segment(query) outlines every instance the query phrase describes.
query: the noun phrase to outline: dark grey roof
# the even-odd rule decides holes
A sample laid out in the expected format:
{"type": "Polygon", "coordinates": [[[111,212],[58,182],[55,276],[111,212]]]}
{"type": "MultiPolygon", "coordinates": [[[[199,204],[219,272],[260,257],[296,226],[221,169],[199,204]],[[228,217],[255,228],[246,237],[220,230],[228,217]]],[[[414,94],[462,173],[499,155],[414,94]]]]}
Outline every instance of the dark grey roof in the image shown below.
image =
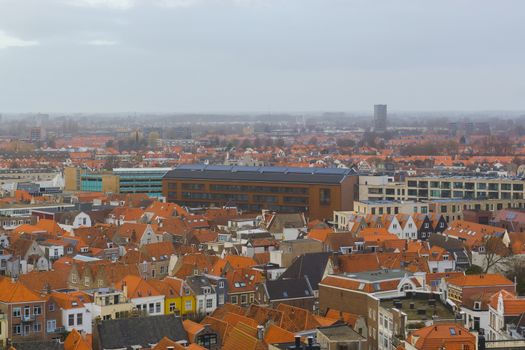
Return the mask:
{"type": "Polygon", "coordinates": [[[321,184],[339,184],[349,176],[356,175],[355,171],[351,169],[329,168],[305,168],[283,167],[260,167],[238,166],[204,165],[192,164],[190,165],[180,165],[167,173],[164,177],[166,179],[196,179],[236,181],[257,182],[298,183],[321,184]]]}
{"type": "Polygon", "coordinates": [[[303,277],[301,278],[282,279],[274,280],[268,280],[265,282],[265,286],[268,296],[271,301],[276,300],[281,300],[293,298],[313,298],[314,296],[313,291],[307,278],[303,277]]]}
{"type": "Polygon", "coordinates": [[[141,317],[110,320],[103,321],[97,325],[98,337],[96,340],[100,344],[100,348],[107,349],[120,349],[124,348],[129,349],[134,345],[140,345],[146,348],[150,348],[153,344],[157,344],[164,336],[174,341],[188,340],[187,335],[184,329],[181,318],[174,315],[160,315],[158,316],[141,317]]]}
{"type": "Polygon", "coordinates": [[[191,276],[186,278],[186,284],[197,294],[202,294],[202,288],[205,287],[212,287],[212,286],[209,279],[205,276],[198,275],[196,276],[191,276]]]}
{"type": "Polygon", "coordinates": [[[14,342],[13,347],[17,350],[63,350],[64,348],[63,344],[61,344],[56,341],[35,341],[33,342],[24,342],[18,343],[14,342]]]}
{"type": "Polygon", "coordinates": [[[438,233],[433,233],[435,234],[431,234],[428,240],[431,247],[434,246],[438,246],[450,252],[452,252],[460,250],[464,250],[464,244],[461,240],[438,233]]]}
{"type": "Polygon", "coordinates": [[[296,259],[280,277],[280,279],[298,278],[307,276],[313,290],[318,290],[318,283],[322,280],[324,272],[328,263],[331,253],[321,252],[316,253],[309,253],[302,255],[296,259]]]}

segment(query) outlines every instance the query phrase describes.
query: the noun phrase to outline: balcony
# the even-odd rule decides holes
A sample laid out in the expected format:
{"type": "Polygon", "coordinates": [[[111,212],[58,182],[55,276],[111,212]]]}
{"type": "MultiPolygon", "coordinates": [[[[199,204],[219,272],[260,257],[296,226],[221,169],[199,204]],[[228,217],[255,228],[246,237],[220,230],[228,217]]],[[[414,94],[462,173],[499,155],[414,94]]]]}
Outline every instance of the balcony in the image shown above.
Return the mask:
{"type": "Polygon", "coordinates": [[[31,322],[35,320],[35,315],[33,314],[29,314],[31,315],[23,315],[21,316],[22,322],[31,322]]]}

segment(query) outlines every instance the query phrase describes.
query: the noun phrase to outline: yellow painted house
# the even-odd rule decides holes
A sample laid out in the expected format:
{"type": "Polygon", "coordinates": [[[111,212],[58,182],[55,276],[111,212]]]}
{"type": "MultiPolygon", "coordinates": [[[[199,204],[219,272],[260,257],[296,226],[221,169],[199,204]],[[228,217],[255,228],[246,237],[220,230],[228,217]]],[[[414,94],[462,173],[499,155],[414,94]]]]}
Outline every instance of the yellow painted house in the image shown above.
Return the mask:
{"type": "Polygon", "coordinates": [[[149,280],[148,282],[152,284],[157,290],[165,295],[165,307],[164,314],[174,314],[180,316],[189,315],[195,313],[196,307],[196,299],[191,289],[186,286],[183,280],[173,277],[165,277],[162,281],[156,280],[149,280]]]}
{"type": "Polygon", "coordinates": [[[8,328],[7,315],[3,313],[0,313],[0,349],[6,348],[7,342],[8,328]]]}

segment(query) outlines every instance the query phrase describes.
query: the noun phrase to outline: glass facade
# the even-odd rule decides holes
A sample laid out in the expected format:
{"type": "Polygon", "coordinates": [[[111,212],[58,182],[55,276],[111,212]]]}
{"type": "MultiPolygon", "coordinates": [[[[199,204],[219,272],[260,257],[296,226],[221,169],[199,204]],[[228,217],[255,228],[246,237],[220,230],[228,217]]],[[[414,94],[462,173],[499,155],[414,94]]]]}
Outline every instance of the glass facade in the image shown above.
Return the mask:
{"type": "MultiPolygon", "coordinates": [[[[113,170],[113,174],[119,177],[119,193],[145,193],[152,197],[158,197],[162,195],[162,179],[169,169],[165,168],[139,168],[135,169],[131,168],[119,168],[113,170]]],[[[81,191],[94,192],[104,192],[103,181],[104,174],[81,174],[81,191]]]]}
{"type": "Polygon", "coordinates": [[[80,190],[82,191],[91,192],[102,192],[102,175],[100,174],[83,174],[81,177],[81,186],[80,190]]]}

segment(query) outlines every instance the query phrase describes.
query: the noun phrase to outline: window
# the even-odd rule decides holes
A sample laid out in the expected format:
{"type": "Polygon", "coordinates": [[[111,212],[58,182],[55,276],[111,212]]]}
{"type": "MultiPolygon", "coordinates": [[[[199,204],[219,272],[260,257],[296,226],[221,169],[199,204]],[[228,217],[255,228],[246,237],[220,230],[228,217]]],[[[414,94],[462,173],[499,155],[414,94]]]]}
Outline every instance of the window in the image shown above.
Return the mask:
{"type": "Polygon", "coordinates": [[[204,305],[203,300],[199,300],[198,303],[198,309],[200,310],[202,309],[204,305]]]}
{"type": "Polygon", "coordinates": [[[13,328],[13,333],[19,335],[20,335],[22,330],[21,325],[15,325],[13,328]]]}
{"type": "Polygon", "coordinates": [[[480,310],[481,306],[481,303],[477,301],[475,302],[474,303],[474,310],[480,310]]]}
{"type": "Polygon", "coordinates": [[[219,305],[223,305],[225,300],[224,294],[219,294],[218,297],[218,303],[219,305]]]}
{"type": "Polygon", "coordinates": [[[34,314],[37,315],[41,315],[42,313],[42,307],[40,306],[35,306],[34,309],[34,314]]]}
{"type": "Polygon", "coordinates": [[[20,317],[21,315],[21,308],[19,307],[15,307],[17,308],[13,308],[13,317],[20,317]]]}
{"type": "Polygon", "coordinates": [[[212,308],[213,306],[213,299],[207,299],[206,302],[206,308],[212,308]]]}
{"type": "Polygon", "coordinates": [[[90,280],[88,276],[86,276],[84,280],[84,282],[85,286],[89,286],[90,280]]]}
{"type": "Polygon", "coordinates": [[[241,304],[247,304],[247,296],[248,295],[245,294],[241,295],[241,304]]]}
{"type": "Polygon", "coordinates": [[[70,314],[68,317],[68,325],[70,326],[74,326],[75,315],[74,314],[70,314]]]}
{"type": "Polygon", "coordinates": [[[233,304],[237,304],[238,302],[238,297],[234,295],[233,294],[230,298],[230,302],[233,304]]]}
{"type": "Polygon", "coordinates": [[[155,308],[155,304],[153,303],[149,303],[149,307],[148,312],[151,313],[149,314],[154,313],[155,308]]]}
{"type": "Polygon", "coordinates": [[[78,313],[77,316],[77,325],[82,325],[83,323],[83,315],[82,313],[78,313]]]}
{"type": "Polygon", "coordinates": [[[24,307],[24,317],[30,317],[31,313],[31,308],[29,306],[25,306],[27,307],[24,307]]]}
{"type": "Polygon", "coordinates": [[[53,333],[56,329],[56,320],[52,319],[54,320],[48,320],[46,324],[46,328],[48,333],[53,333]]]}
{"type": "Polygon", "coordinates": [[[33,328],[33,332],[41,332],[41,324],[40,322],[36,322],[35,324],[34,322],[33,328]]]}
{"type": "Polygon", "coordinates": [[[224,288],[224,281],[219,281],[218,284],[219,289],[220,288],[224,288]]]}
{"type": "Polygon", "coordinates": [[[190,300],[186,300],[185,303],[185,310],[187,311],[192,309],[192,301],[190,300]]]}
{"type": "Polygon", "coordinates": [[[156,313],[160,313],[161,311],[161,303],[159,302],[158,301],[155,305],[155,311],[156,313]]]}
{"type": "Polygon", "coordinates": [[[171,313],[175,313],[176,308],[176,304],[174,303],[170,303],[169,306],[169,312],[171,313]]]}
{"type": "Polygon", "coordinates": [[[320,205],[330,205],[331,199],[331,190],[329,189],[320,189],[320,205]]]}

